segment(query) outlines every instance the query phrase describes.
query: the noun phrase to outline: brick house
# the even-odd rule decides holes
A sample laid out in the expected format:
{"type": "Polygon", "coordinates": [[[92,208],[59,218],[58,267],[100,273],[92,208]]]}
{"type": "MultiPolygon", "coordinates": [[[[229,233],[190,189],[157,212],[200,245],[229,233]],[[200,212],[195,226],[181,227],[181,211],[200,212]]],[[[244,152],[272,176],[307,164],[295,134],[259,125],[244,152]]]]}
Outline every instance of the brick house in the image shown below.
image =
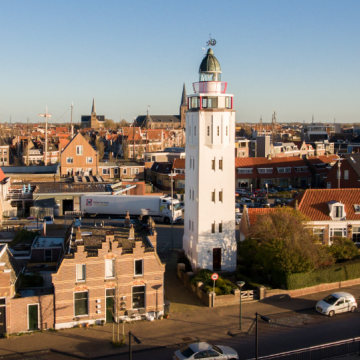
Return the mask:
{"type": "MultiPolygon", "coordinates": [[[[312,227],[314,232],[324,244],[331,244],[333,237],[346,237],[352,240],[360,246],[360,189],[313,189],[305,191],[288,205],[298,210],[310,219],[309,226],[312,227]]],[[[277,208],[259,209],[248,208],[244,205],[243,215],[240,224],[240,240],[243,240],[248,234],[250,228],[257,220],[258,216],[277,210],[277,208]]]]}
{"type": "Polygon", "coordinates": [[[5,245],[0,245],[0,334],[40,329],[72,327],[77,324],[111,322],[116,318],[139,319],[149,315],[162,314],[164,302],[163,281],[165,268],[156,253],[156,240],[157,236],[153,221],[149,219],[146,231],[141,224],[130,225],[130,216],[125,221],[126,226],[108,223],[101,227],[85,226],[77,230],[70,227],[64,238],[37,237],[32,244],[29,261],[16,259],[5,245]],[[20,277],[22,273],[26,275],[40,274],[45,284],[33,288],[26,287],[20,277]]]}
{"type": "Polygon", "coordinates": [[[237,188],[264,188],[266,183],[271,186],[279,186],[286,187],[291,186],[295,188],[302,187],[307,187],[312,181],[312,175],[307,165],[303,159],[299,157],[294,157],[272,158],[270,156],[263,158],[235,158],[235,179],[237,188]]]}
{"type": "Polygon", "coordinates": [[[309,157],[304,159],[309,168],[313,176],[312,187],[324,187],[329,171],[339,158],[338,155],[329,155],[327,156],[323,156],[309,157]]]}
{"type": "Polygon", "coordinates": [[[326,188],[330,189],[337,189],[340,183],[340,188],[360,188],[360,153],[356,153],[352,154],[344,154],[341,159],[340,166],[340,170],[338,162],[334,164],[328,173],[325,182],[326,188]]]}
{"type": "Polygon", "coordinates": [[[62,152],[60,157],[61,159],[61,177],[79,175],[83,173],[87,173],[90,175],[98,175],[98,161],[99,161],[97,152],[94,149],[83,136],[79,131],[65,147],[62,152]]]}

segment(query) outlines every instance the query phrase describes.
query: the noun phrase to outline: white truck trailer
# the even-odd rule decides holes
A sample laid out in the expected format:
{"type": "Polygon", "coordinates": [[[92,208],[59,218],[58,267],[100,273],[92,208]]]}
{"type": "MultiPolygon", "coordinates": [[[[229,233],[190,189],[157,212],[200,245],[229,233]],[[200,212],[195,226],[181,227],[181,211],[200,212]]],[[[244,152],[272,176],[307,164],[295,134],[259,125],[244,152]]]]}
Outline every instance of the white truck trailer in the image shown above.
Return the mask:
{"type": "Polygon", "coordinates": [[[181,221],[182,217],[182,212],[179,201],[168,196],[159,196],[125,195],[112,195],[82,195],[80,199],[81,210],[84,215],[110,215],[125,216],[127,211],[129,211],[130,216],[141,216],[144,218],[151,216],[153,220],[167,223],[171,223],[172,217],[174,223],[181,221]],[[174,208],[172,212],[172,204],[174,208]]]}

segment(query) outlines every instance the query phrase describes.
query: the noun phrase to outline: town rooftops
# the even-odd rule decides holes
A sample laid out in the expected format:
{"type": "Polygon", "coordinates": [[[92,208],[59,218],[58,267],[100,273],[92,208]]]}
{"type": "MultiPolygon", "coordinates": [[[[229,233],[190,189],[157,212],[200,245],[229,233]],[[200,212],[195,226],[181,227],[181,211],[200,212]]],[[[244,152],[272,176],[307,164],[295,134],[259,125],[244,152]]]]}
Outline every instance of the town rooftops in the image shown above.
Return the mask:
{"type": "Polygon", "coordinates": [[[185,169],[185,159],[180,159],[176,158],[175,160],[174,158],[173,168],[176,169],[185,169]]]}
{"type": "Polygon", "coordinates": [[[71,183],[45,182],[43,183],[38,183],[34,192],[34,194],[47,194],[52,193],[56,194],[63,193],[77,193],[81,194],[86,193],[105,193],[111,191],[108,184],[100,183],[71,183]]]}
{"type": "MultiPolygon", "coordinates": [[[[296,199],[298,203],[298,210],[299,210],[313,221],[321,221],[332,220],[329,214],[329,210],[328,203],[332,201],[340,202],[345,205],[346,220],[360,220],[360,211],[356,211],[359,209],[356,205],[360,205],[360,189],[313,189],[311,190],[307,190],[300,194],[296,199]]],[[[288,205],[294,207],[295,207],[295,199],[288,205]]]]}
{"type": "Polygon", "coordinates": [[[40,236],[36,237],[32,245],[33,248],[45,248],[62,247],[64,240],[64,238],[60,237],[53,237],[40,236]]]}

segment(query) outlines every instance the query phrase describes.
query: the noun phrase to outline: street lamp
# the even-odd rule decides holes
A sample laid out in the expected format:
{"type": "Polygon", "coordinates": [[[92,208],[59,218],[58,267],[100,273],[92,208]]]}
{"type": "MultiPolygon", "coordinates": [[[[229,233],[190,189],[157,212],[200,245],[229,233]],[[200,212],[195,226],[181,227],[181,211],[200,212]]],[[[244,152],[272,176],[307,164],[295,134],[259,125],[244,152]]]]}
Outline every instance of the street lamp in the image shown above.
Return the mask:
{"type": "Polygon", "coordinates": [[[173,201],[173,183],[174,181],[173,176],[176,176],[176,174],[171,172],[169,175],[170,176],[171,192],[171,227],[171,248],[172,252],[174,250],[173,237],[173,220],[174,216],[173,201]]]}
{"type": "Polygon", "coordinates": [[[243,281],[237,281],[236,283],[240,290],[240,303],[239,320],[239,329],[241,332],[242,328],[242,300],[241,289],[245,284],[245,282],[243,281]]]}
{"type": "Polygon", "coordinates": [[[256,331],[255,342],[255,346],[256,360],[258,359],[258,317],[260,316],[261,319],[269,323],[271,323],[271,319],[269,317],[261,315],[256,312],[256,331]]]}
{"type": "Polygon", "coordinates": [[[265,183],[265,184],[267,195],[268,197],[268,183],[265,183]]]}

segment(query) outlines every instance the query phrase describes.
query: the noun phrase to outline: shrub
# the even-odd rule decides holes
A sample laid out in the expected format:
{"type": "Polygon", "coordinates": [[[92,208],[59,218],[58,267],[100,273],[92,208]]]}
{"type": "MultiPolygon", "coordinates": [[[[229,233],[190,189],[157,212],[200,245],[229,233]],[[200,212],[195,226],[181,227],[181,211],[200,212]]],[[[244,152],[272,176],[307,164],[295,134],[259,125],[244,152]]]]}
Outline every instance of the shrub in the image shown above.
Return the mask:
{"type": "MultiPolygon", "coordinates": [[[[205,292],[209,291],[213,291],[213,281],[211,278],[212,273],[213,275],[213,271],[207,269],[203,269],[199,271],[197,275],[190,280],[190,283],[194,285],[199,281],[204,283],[204,290],[205,292]]],[[[217,281],[216,279],[215,285],[215,289],[216,295],[230,294],[232,289],[236,289],[238,287],[230,281],[230,280],[222,278],[220,275],[217,281]]]]}
{"type": "Polygon", "coordinates": [[[354,258],[359,254],[359,252],[354,242],[346,238],[342,237],[336,237],[333,239],[333,243],[329,248],[329,252],[335,257],[336,261],[352,260],[354,258]]]}
{"type": "Polygon", "coordinates": [[[12,247],[20,243],[29,244],[31,245],[36,236],[40,234],[37,232],[28,231],[25,229],[23,229],[17,232],[17,233],[9,245],[9,247],[12,247]]]}

